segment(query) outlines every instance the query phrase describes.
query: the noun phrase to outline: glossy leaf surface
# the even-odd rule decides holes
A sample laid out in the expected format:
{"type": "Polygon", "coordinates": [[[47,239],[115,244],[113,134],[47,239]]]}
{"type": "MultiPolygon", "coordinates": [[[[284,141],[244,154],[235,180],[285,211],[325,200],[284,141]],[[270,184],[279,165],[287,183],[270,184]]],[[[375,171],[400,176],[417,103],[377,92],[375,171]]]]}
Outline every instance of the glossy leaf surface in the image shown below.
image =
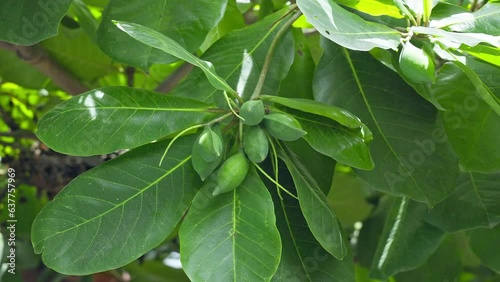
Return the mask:
{"type": "Polygon", "coordinates": [[[35,220],[32,227],[32,240],[36,253],[42,253],[43,262],[49,267],[64,274],[83,275],[113,269],[131,262],[159,244],[172,232],[195,196],[197,188],[201,186],[199,179],[190,162],[191,146],[195,140],[194,135],[177,140],[160,168],[158,163],[168,142],[160,142],[143,146],[133,150],[79,176],[61,191],[56,198],[45,206],[35,220]]]}
{"type": "Polygon", "coordinates": [[[185,98],[161,95],[150,91],[123,87],[106,87],[87,92],[62,103],[52,109],[39,120],[37,135],[40,139],[55,150],[64,153],[85,156],[109,153],[116,150],[136,147],[151,142],[169,134],[179,131],[202,121],[211,115],[207,110],[210,106],[201,102],[185,98]]]}

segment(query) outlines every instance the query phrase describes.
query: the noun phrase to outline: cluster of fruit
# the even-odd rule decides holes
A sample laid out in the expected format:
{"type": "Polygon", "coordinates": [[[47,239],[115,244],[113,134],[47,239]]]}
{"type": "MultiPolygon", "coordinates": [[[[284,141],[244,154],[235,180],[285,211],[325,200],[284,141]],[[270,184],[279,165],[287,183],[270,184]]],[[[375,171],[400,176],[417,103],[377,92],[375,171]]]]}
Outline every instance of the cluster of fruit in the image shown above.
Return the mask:
{"type": "MultiPolygon", "coordinates": [[[[252,100],[244,103],[239,110],[240,123],[244,130],[242,130],[241,145],[236,153],[229,157],[223,162],[215,176],[216,187],[212,193],[215,195],[232,191],[242,183],[246,176],[249,168],[249,161],[256,163],[260,163],[267,158],[269,151],[269,141],[268,136],[284,141],[294,141],[300,138],[306,134],[299,122],[290,115],[282,113],[267,113],[262,100],[252,100]]],[[[192,150],[192,163],[195,170],[203,180],[207,179],[219,166],[223,159],[224,155],[224,141],[220,130],[219,125],[207,125],[197,139],[192,150]]]]}

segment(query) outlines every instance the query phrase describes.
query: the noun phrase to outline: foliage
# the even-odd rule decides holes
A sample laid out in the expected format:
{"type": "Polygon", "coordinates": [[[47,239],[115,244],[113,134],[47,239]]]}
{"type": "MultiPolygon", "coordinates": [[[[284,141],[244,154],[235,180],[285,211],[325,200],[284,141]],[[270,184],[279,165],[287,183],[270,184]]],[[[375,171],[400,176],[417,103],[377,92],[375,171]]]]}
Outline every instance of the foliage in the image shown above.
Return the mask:
{"type": "Polygon", "coordinates": [[[21,228],[45,266],[65,275],[87,275],[115,269],[133,274],[140,281],[355,281],[462,281],[499,279],[500,257],[497,250],[500,218],[500,79],[500,2],[366,0],[228,1],[110,1],[56,0],[31,6],[21,1],[2,1],[0,11],[9,11],[0,17],[0,44],[18,52],[43,51],[41,57],[65,71],[55,73],[0,50],[0,59],[13,65],[12,70],[0,66],[0,105],[5,112],[0,128],[1,156],[15,158],[37,139],[58,153],[82,157],[116,153],[120,155],[76,177],[48,203],[45,194],[38,199],[31,188],[19,186],[18,193],[29,193],[29,200],[41,202],[21,216],[31,225],[31,231],[21,228]],[[157,260],[179,250],[183,272],[164,265],[157,260]],[[37,133],[28,137],[11,134],[20,130],[37,133]],[[179,82],[175,77],[184,75],[191,65],[195,68],[179,82]]]}

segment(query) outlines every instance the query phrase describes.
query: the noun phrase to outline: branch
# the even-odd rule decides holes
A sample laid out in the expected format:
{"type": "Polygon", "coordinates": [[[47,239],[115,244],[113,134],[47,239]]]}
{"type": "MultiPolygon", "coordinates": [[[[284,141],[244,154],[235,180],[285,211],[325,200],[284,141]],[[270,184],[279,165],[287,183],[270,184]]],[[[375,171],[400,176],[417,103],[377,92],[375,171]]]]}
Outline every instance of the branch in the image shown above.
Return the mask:
{"type": "Polygon", "coordinates": [[[71,95],[75,95],[89,90],[88,88],[56,61],[52,58],[49,55],[45,50],[35,45],[33,46],[22,46],[0,41],[0,48],[6,49],[16,53],[19,58],[35,67],[36,68],[45,75],[52,79],[52,81],[62,89],[71,95]]]}
{"type": "Polygon", "coordinates": [[[169,92],[192,70],[194,66],[186,62],[177,69],[169,76],[156,87],[155,91],[164,93],[168,93],[169,92]]]}

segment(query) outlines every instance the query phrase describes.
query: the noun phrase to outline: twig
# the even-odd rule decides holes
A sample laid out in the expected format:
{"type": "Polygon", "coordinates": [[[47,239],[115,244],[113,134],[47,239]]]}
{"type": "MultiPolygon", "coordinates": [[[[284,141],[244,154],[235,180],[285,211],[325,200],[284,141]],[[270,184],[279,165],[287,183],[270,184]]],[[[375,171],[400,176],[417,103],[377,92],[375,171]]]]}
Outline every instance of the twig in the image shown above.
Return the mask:
{"type": "Polygon", "coordinates": [[[287,21],[279,30],[275,36],[270,46],[263,65],[257,84],[253,93],[250,99],[256,99],[261,93],[270,65],[274,51],[278,43],[281,38],[292,24],[300,17],[301,13],[300,10],[291,17],[287,21]]]}
{"type": "Polygon", "coordinates": [[[22,46],[0,41],[0,48],[15,52],[19,58],[32,65],[45,75],[52,79],[52,81],[62,89],[71,95],[75,95],[89,90],[88,88],[56,61],[52,58],[49,55],[45,50],[35,45],[33,46],[22,46]]]}
{"type": "Polygon", "coordinates": [[[169,76],[159,84],[155,90],[155,91],[159,92],[166,93],[170,92],[184,77],[190,73],[194,66],[186,62],[177,69],[169,76]]]}

